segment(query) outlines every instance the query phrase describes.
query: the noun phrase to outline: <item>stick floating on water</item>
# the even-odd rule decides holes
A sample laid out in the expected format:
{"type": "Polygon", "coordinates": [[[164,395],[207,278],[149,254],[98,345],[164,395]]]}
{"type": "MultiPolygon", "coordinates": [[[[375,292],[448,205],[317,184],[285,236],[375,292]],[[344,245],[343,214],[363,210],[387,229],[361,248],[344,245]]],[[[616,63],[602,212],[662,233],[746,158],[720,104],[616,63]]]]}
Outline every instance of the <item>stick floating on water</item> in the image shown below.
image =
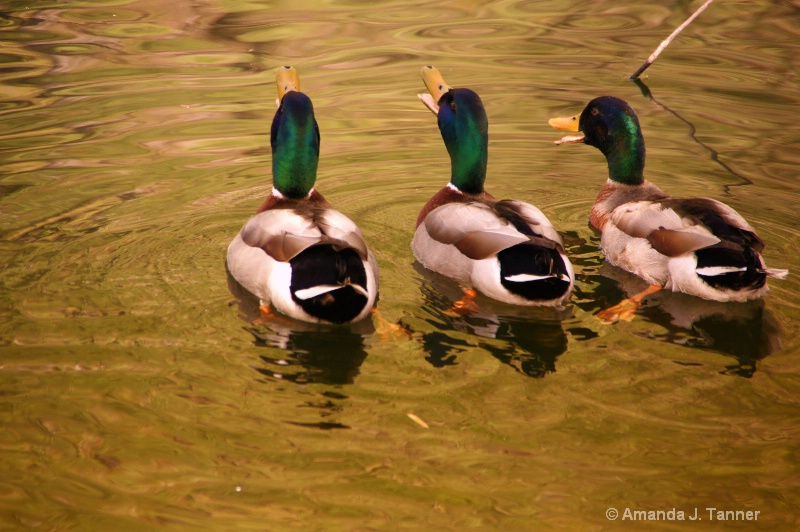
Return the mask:
{"type": "Polygon", "coordinates": [[[423,420],[418,416],[412,413],[408,413],[407,416],[413,421],[424,428],[428,429],[429,425],[423,420]]]}
{"type": "Polygon", "coordinates": [[[656,59],[659,55],[672,41],[676,36],[709,6],[714,0],[708,0],[699,8],[665,40],[661,42],[661,43],[658,47],[650,56],[628,79],[632,81],[637,79],[656,59]]]}

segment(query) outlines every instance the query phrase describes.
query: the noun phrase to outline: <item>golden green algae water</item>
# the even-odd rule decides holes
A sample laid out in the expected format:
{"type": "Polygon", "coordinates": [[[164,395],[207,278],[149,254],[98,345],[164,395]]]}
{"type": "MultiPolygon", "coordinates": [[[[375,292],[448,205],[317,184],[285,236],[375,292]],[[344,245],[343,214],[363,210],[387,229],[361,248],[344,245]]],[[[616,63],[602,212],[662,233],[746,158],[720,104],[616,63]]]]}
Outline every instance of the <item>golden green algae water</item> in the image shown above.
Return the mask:
{"type": "Polygon", "coordinates": [[[62,530],[593,530],[619,528],[790,530],[800,527],[800,347],[799,82],[800,7],[794,2],[716,2],[667,48],[638,87],[625,79],[697,6],[683,2],[500,1],[496,2],[293,2],[230,0],[185,2],[10,0],[0,14],[0,518],[3,529],[62,530]],[[588,99],[609,93],[630,101],[639,114],[648,146],[647,176],[675,196],[713,196],[744,214],[766,242],[765,261],[792,272],[761,302],[722,305],[666,293],[653,295],[631,323],[602,325],[593,314],[638,289],[640,281],[604,264],[597,237],[587,225],[588,210],[606,175],[602,154],[591,148],[552,145],[561,135],[547,126],[547,117],[579,112],[588,99]],[[223,262],[227,245],[270,190],[269,127],[275,107],[274,70],[285,63],[297,67],[323,134],[318,190],[360,225],[381,266],[381,313],[408,328],[412,338],[382,338],[371,323],[335,329],[294,324],[252,325],[256,303],[230,287],[223,262]],[[564,313],[513,308],[482,299],[479,314],[455,318],[444,312],[460,294],[458,286],[415,265],[409,246],[418,210],[449,178],[449,162],[432,114],[417,100],[425,64],[437,65],[450,85],[470,87],[482,96],[490,121],[489,189],[496,197],[521,199],[539,205],[560,231],[577,271],[576,291],[564,313]],[[684,511],[688,521],[631,522],[625,511],[684,511]],[[757,520],[720,522],[708,508],[759,512],[757,520]]]}

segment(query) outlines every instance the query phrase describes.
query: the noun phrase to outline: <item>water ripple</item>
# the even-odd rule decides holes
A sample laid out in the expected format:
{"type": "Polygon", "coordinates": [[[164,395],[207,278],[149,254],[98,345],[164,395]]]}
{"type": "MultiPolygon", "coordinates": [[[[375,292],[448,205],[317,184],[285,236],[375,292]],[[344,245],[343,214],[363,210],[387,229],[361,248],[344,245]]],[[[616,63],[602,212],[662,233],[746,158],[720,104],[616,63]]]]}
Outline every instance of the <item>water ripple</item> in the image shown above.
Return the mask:
{"type": "Polygon", "coordinates": [[[0,59],[0,152],[0,342],[3,376],[4,513],[10,527],[89,528],[105,521],[129,528],[151,528],[168,523],[185,528],[386,528],[397,521],[437,529],[517,529],[534,520],[545,528],[603,528],[609,498],[646,508],[719,503],[720,492],[736,507],[761,509],[773,528],[792,528],[794,517],[774,490],[797,488],[796,439],[799,304],[797,145],[797,7],[791,2],[740,1],[710,8],[662,54],[645,79],[658,105],[625,79],[687,15],[692,6],[550,0],[450,3],[330,0],[309,9],[264,2],[112,2],[13,4],[0,15],[4,46],[0,59]],[[668,292],[653,296],[632,322],[606,326],[594,317],[600,308],[617,302],[642,282],[607,266],[586,216],[607,173],[601,153],[585,147],[555,147],[547,117],[578,111],[598,94],[618,94],[636,107],[648,144],[647,175],[671,194],[719,196],[742,213],[764,238],[767,264],[793,271],[763,302],[721,306],[668,292]],[[281,64],[295,64],[314,104],[322,135],[318,189],[360,225],[381,266],[381,314],[410,328],[413,339],[384,341],[372,331],[256,327],[257,302],[232,294],[224,267],[225,247],[271,189],[269,129],[275,107],[274,71],[281,64]],[[479,316],[455,317],[445,313],[460,287],[416,267],[409,246],[418,210],[448,179],[450,168],[435,118],[417,99],[422,65],[439,66],[449,83],[479,91],[490,119],[489,191],[538,204],[560,231],[578,277],[566,314],[487,305],[479,316]],[[427,429],[409,420],[409,412],[426,421],[427,429]]]}

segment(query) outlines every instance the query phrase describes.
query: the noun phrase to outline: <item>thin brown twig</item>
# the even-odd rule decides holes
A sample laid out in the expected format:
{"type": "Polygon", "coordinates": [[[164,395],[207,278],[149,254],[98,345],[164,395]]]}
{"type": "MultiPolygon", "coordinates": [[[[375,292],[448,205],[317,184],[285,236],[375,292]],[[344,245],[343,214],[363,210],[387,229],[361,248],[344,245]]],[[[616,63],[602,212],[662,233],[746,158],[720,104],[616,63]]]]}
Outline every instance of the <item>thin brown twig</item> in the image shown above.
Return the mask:
{"type": "Polygon", "coordinates": [[[636,80],[656,59],[660,54],[684,28],[687,26],[709,6],[714,0],[708,0],[699,8],[665,40],[664,40],[650,56],[629,78],[630,81],[636,80]]]}

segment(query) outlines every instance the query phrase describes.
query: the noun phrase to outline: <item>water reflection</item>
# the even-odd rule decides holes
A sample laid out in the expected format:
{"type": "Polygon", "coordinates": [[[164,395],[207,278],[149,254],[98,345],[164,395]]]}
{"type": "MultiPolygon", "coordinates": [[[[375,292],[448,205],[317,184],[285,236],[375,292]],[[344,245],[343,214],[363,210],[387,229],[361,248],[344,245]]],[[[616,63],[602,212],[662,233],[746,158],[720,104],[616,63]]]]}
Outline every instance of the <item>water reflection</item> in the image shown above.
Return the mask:
{"type": "Polygon", "coordinates": [[[261,328],[251,327],[245,328],[255,337],[255,346],[279,348],[286,352],[286,356],[259,355],[266,366],[255,369],[264,376],[286,380],[295,383],[353,384],[367,355],[363,336],[355,333],[347,327],[321,326],[316,330],[299,330],[293,322],[289,327],[271,322],[261,328]]]}
{"type": "Polygon", "coordinates": [[[643,96],[647,98],[661,110],[671,115],[687,126],[689,137],[696,143],[709,153],[710,159],[717,163],[729,173],[737,178],[739,182],[731,184],[725,184],[724,189],[726,194],[730,194],[730,188],[735,186],[752,185],[752,180],[735,171],[727,164],[720,159],[717,151],[701,140],[696,136],[697,130],[694,124],[667,106],[657,100],[653,95],[649,87],[639,78],[636,79],[632,81],[640,90],[643,96]]]}
{"type": "MultiPolygon", "coordinates": [[[[647,339],[674,344],[733,357],[736,362],[726,366],[721,373],[750,377],[756,372],[756,361],[783,349],[779,325],[767,309],[763,299],[740,303],[710,301],[680,293],[663,290],[646,298],[634,319],[647,321],[663,328],[663,332],[639,332],[634,334],[647,339]]],[[[580,309],[593,315],[645,289],[648,285],[643,279],[606,262],[600,247],[599,233],[590,226],[594,234],[587,239],[573,236],[565,240],[569,256],[576,270],[576,284],[571,301],[580,309]]],[[[578,331],[569,328],[570,333],[576,336],[578,331]]]]}
{"type": "MultiPolygon", "coordinates": [[[[279,317],[262,324],[245,328],[254,338],[255,346],[272,348],[258,356],[263,364],[254,368],[258,373],[271,379],[279,379],[299,384],[317,383],[334,385],[353,384],[367,355],[365,339],[374,333],[374,327],[369,319],[350,325],[340,326],[306,323],[279,317]],[[276,355],[275,348],[282,350],[276,355]]],[[[228,284],[232,294],[236,297],[242,316],[248,323],[252,323],[260,317],[257,300],[228,275],[228,284]]]]}
{"type": "Polygon", "coordinates": [[[458,354],[477,347],[485,350],[499,361],[528,376],[539,378],[556,371],[556,358],[567,350],[567,336],[560,321],[570,314],[567,310],[558,311],[551,308],[519,307],[499,303],[479,295],[476,300],[480,311],[464,316],[456,315],[448,311],[462,293],[457,284],[450,279],[430,271],[415,261],[414,268],[420,277],[421,289],[425,302],[423,310],[428,314],[422,319],[436,330],[421,333],[421,344],[426,354],[425,361],[438,368],[457,364],[458,354]],[[453,331],[465,333],[477,337],[477,341],[459,338],[453,331]]]}
{"type": "MultiPolygon", "coordinates": [[[[687,328],[671,323],[668,293],[651,300],[632,324],[605,327],[590,314],[625,296],[616,281],[599,274],[603,257],[583,224],[600,183],[569,178],[597,172],[594,156],[569,157],[552,148],[547,116],[600,94],[639,95],[624,78],[685,15],[686,3],[596,2],[379,2],[291,2],[15,1],[4,3],[0,143],[0,343],[3,367],[3,515],[9,529],[88,529],[88,523],[120,522],[125,529],[152,529],[166,523],[184,529],[266,528],[385,529],[390,521],[430,529],[517,529],[533,515],[542,528],[602,529],[610,492],[642,508],[664,501],[680,508],[718,504],[720,494],[765,512],[773,529],[798,528],[783,489],[797,484],[797,360],[798,276],[777,285],[760,317],[698,316],[687,328]],[[441,163],[441,146],[417,101],[419,67],[437,61],[492,95],[492,167],[498,193],[534,201],[563,230],[575,230],[587,243],[567,247],[579,276],[572,316],[559,326],[532,315],[453,318],[442,314],[454,299],[421,300],[408,242],[420,205],[430,197],[432,165],[441,163]],[[269,188],[268,118],[274,110],[274,68],[293,63],[307,71],[324,119],[322,192],[361,225],[387,268],[380,307],[388,317],[405,315],[416,331],[413,342],[384,346],[354,329],[330,333],[247,326],[258,314],[253,299],[235,303],[221,275],[225,246],[269,188]],[[782,325],[786,350],[749,386],[730,387],[731,379],[708,372],[744,367],[770,351],[770,310],[782,325]],[[565,371],[567,357],[579,363],[618,349],[614,362],[565,371]],[[659,354],[664,365],[628,364],[636,348],[659,354]],[[492,376],[460,371],[475,360],[497,371],[492,376]],[[560,372],[537,380],[515,373],[554,367],[560,372]],[[426,431],[405,417],[413,411],[432,424],[426,431]],[[704,368],[681,368],[677,363],[704,363],[704,368]]],[[[656,96],[698,127],[697,138],[718,151],[722,161],[755,183],[735,203],[748,206],[772,252],[797,271],[798,131],[797,43],[800,39],[796,2],[729,2],[685,33],[649,71],[656,96]]],[[[686,133],[687,127],[638,96],[643,115],[658,127],[651,168],[673,191],[736,183],[686,133]],[[698,169],[713,180],[692,182],[675,169],[698,169]]]]}
{"type": "MultiPolygon", "coordinates": [[[[679,293],[662,290],[646,299],[635,319],[643,319],[664,329],[661,333],[641,332],[635,334],[645,338],[722,354],[734,358],[736,362],[725,366],[722,373],[746,377],[750,377],[755,373],[757,361],[783,349],[780,327],[766,307],[763,299],[740,303],[725,303],[705,300],[679,293]]],[[[648,285],[641,278],[605,262],[599,270],[599,275],[616,283],[617,289],[616,298],[607,293],[604,297],[597,297],[598,310],[603,301],[613,304],[644,289],[648,285]]]]}

